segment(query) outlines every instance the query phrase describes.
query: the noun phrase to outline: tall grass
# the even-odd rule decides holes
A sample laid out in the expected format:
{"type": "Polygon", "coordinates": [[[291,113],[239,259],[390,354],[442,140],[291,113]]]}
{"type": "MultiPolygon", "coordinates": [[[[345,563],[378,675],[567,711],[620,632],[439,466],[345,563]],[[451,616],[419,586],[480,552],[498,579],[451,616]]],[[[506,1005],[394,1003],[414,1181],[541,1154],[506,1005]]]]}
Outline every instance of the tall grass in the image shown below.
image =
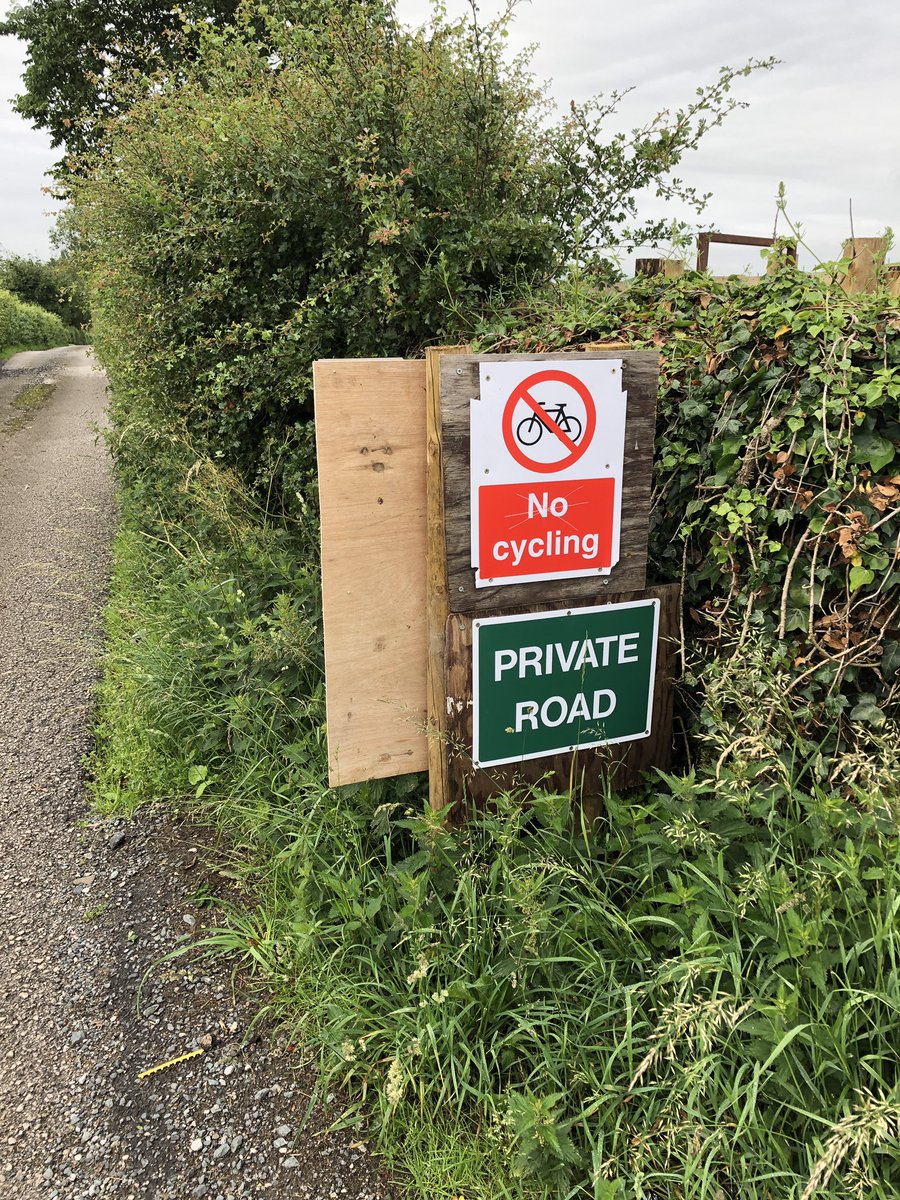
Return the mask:
{"type": "Polygon", "coordinates": [[[788,691],[778,656],[766,642],[748,636],[730,661],[695,662],[692,763],[626,797],[609,795],[597,826],[586,829],[564,794],[504,795],[462,830],[448,830],[429,812],[418,777],[336,790],[327,788],[313,491],[300,521],[267,520],[236,482],[175,435],[132,425],[118,451],[125,479],[125,523],[118,540],[95,762],[97,803],[118,809],[166,799],[230,831],[236,867],[252,885],[258,904],[231,914],[206,947],[242,957],[266,985],[270,1009],[320,1049],[323,1088],[340,1083],[352,1099],[345,1121],[369,1120],[391,1159],[411,1170],[421,1196],[593,1197],[597,1200],[779,1200],[862,1195],[887,1200],[900,1192],[897,1128],[900,1111],[900,871],[898,730],[889,722],[868,732],[869,744],[824,756],[809,738],[810,715],[788,691]]]}

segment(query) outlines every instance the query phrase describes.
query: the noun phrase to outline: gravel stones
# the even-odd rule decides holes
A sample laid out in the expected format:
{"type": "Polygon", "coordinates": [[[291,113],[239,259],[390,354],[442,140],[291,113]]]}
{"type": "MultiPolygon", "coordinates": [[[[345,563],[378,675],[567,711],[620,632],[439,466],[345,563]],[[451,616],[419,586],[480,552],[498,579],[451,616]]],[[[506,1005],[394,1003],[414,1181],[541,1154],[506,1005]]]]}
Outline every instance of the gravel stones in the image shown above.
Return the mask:
{"type": "MultiPolygon", "coordinates": [[[[393,1193],[374,1163],[347,1131],[329,1132],[332,1116],[315,1109],[298,1135],[315,1079],[286,1043],[248,1034],[255,1009],[233,993],[230,963],[202,958],[190,949],[218,919],[214,910],[192,908],[210,853],[203,831],[184,829],[163,813],[142,812],[129,822],[103,820],[86,807],[83,773],[99,642],[99,615],[108,568],[107,547],[115,526],[112,479],[90,422],[102,421],[104,386],[85,349],[72,347],[28,357],[29,370],[53,365],[56,393],[28,424],[0,442],[0,802],[0,900],[5,916],[0,966],[0,1200],[185,1200],[250,1200],[340,1196],[352,1200],[385,1200],[393,1193]],[[203,1053],[168,1066],[162,1065],[199,1048],[203,1053]],[[285,1128],[285,1148],[272,1144],[285,1128]]],[[[0,370],[0,398],[11,380],[0,370]]]]}

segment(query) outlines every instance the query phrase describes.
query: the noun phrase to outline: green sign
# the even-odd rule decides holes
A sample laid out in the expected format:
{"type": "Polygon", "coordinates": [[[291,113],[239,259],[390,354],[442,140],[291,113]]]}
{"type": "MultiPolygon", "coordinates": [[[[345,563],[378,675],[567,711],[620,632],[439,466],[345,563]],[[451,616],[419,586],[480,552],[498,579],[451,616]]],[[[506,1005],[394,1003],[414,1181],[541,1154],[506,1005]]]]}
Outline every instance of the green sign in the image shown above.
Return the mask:
{"type": "Polygon", "coordinates": [[[528,615],[478,619],[473,624],[473,760],[477,766],[493,766],[646,737],[650,733],[660,601],[654,599],[528,615]]]}

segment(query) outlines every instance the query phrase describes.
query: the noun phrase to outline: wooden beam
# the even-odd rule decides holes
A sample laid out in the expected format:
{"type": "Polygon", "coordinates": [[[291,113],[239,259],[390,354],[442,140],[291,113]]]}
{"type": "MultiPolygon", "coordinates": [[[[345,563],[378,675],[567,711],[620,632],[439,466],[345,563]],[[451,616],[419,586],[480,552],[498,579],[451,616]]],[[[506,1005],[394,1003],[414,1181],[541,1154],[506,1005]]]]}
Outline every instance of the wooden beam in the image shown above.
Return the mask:
{"type": "Polygon", "coordinates": [[[684,273],[684,265],[683,261],[661,258],[636,258],[635,263],[635,276],[647,275],[652,277],[660,275],[666,278],[678,278],[684,273]]]}
{"type": "Polygon", "coordinates": [[[775,245],[776,241],[781,241],[784,246],[784,255],[786,261],[795,265],[797,260],[797,243],[777,238],[725,234],[714,232],[705,232],[698,234],[697,245],[697,270],[703,272],[708,271],[709,249],[710,244],[739,245],[753,247],[769,247],[775,245]]]}
{"type": "Polygon", "coordinates": [[[445,631],[449,610],[444,529],[443,439],[442,430],[440,372],[442,356],[453,353],[466,353],[467,346],[427,348],[425,367],[426,397],[426,489],[425,604],[427,652],[426,659],[426,704],[427,758],[429,774],[429,802],[433,810],[439,811],[449,804],[447,738],[446,733],[447,719],[445,672],[445,631]]]}

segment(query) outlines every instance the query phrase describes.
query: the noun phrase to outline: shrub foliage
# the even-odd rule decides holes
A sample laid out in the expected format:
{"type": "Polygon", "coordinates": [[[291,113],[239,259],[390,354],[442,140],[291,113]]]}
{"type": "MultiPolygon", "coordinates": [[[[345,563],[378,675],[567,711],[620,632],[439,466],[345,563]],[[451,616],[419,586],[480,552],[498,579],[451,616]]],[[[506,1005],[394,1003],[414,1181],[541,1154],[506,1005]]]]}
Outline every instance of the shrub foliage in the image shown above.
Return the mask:
{"type": "Polygon", "coordinates": [[[151,87],[141,78],[127,114],[111,123],[103,151],[80,166],[89,177],[71,181],[95,284],[95,340],[120,394],[129,389],[156,404],[161,418],[179,417],[202,446],[269,491],[274,464],[286,465],[285,443],[311,414],[310,367],[315,358],[417,354],[425,344],[457,335],[495,292],[554,275],[578,245],[583,252],[630,223],[639,189],[650,187],[700,205],[700,198],[670,177],[681,156],[734,105],[729,88],[740,71],[726,70],[684,110],[659,116],[631,138],[602,135],[615,103],[573,114],[549,130],[545,102],[521,61],[506,62],[502,23],[488,28],[437,21],[433,29],[413,34],[394,22],[391,4],[322,3],[313,22],[287,21],[280,6],[230,27],[196,26],[197,53],[151,87]]]}
{"type": "Polygon", "coordinates": [[[10,256],[0,262],[0,285],[23,302],[35,305],[55,315],[68,327],[79,328],[88,325],[90,320],[86,295],[71,257],[65,256],[46,262],[20,256],[10,256]]]}
{"type": "Polygon", "coordinates": [[[80,343],[85,339],[79,330],[65,325],[57,315],[31,303],[22,302],[17,296],[6,290],[0,290],[0,347],[18,347],[45,348],[70,343],[80,343]]]}
{"type": "Polygon", "coordinates": [[[661,370],[651,532],[651,566],[659,581],[682,579],[688,608],[686,631],[721,654],[758,631],[777,644],[797,710],[805,709],[812,739],[831,729],[829,745],[841,745],[855,725],[897,721],[900,694],[900,307],[884,295],[845,296],[839,271],[805,274],[785,265],[755,285],[735,279],[720,284],[691,272],[672,282],[637,281],[624,291],[547,293],[481,327],[487,349],[562,349],[605,338],[660,351],[661,370]]]}

